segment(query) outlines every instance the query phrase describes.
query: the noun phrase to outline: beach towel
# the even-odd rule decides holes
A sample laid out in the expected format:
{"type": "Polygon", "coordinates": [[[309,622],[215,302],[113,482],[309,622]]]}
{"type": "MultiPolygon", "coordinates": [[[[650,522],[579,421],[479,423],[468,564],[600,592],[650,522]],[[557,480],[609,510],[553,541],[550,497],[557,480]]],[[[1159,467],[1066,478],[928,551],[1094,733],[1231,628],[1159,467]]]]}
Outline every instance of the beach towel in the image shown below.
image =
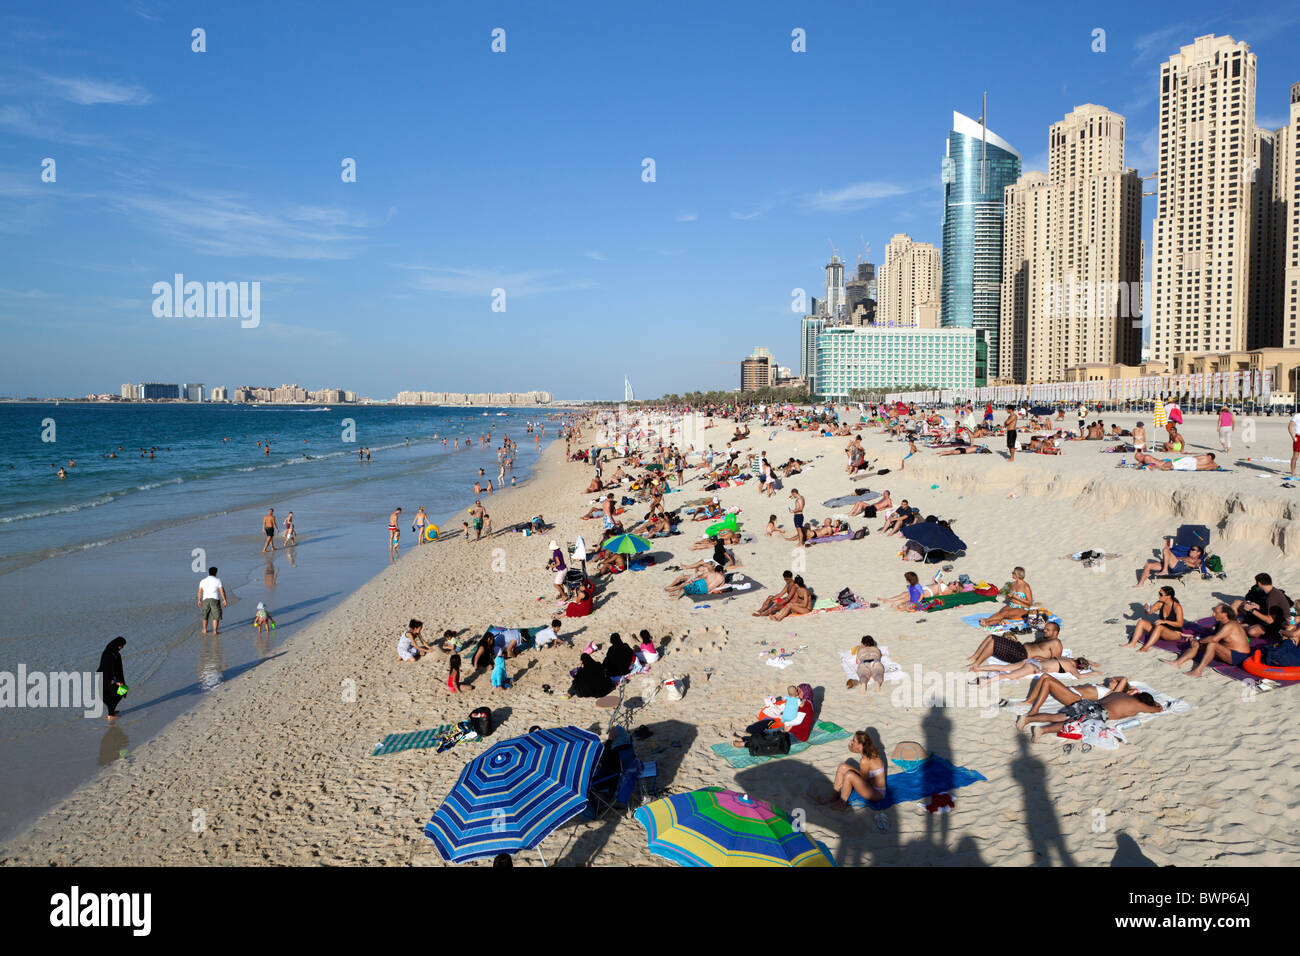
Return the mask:
{"type": "Polygon", "coordinates": [[[919,763],[911,761],[893,761],[904,768],[903,772],[889,774],[886,785],[886,796],[882,801],[868,802],[871,809],[882,810],[899,803],[924,800],[935,794],[948,792],[987,779],[984,775],[968,768],[955,766],[943,757],[932,754],[919,763]]]}
{"type": "Polygon", "coordinates": [[[838,508],[850,506],[860,501],[869,503],[883,496],[881,492],[873,492],[867,489],[860,489],[858,493],[841,496],[824,501],[823,505],[828,508],[838,508]]]}
{"type": "MultiPolygon", "coordinates": [[[[1002,625],[986,627],[980,625],[980,619],[992,615],[981,613],[977,613],[961,617],[963,623],[984,633],[1004,634],[1016,629],[1023,629],[1027,632],[1033,630],[1024,627],[1023,622],[1015,621],[1002,625]]],[[[1062,623],[1058,615],[1053,614],[1047,619],[1059,625],[1062,623]]]]}
{"type": "Polygon", "coordinates": [[[446,739],[454,738],[452,744],[466,740],[465,733],[469,731],[468,720],[457,724],[444,724],[434,729],[387,735],[374,748],[371,755],[378,756],[398,753],[413,749],[427,749],[433,747],[440,747],[446,739]]]}
{"type": "MultiPolygon", "coordinates": [[[[888,682],[904,679],[905,675],[901,666],[892,660],[886,646],[878,646],[881,653],[881,662],[884,669],[884,681],[888,682]]],[[[854,650],[840,652],[840,660],[847,679],[858,681],[857,664],[854,650]]]]}
{"type": "MultiPolygon", "coordinates": [[[[1241,668],[1217,659],[1208,665],[1211,670],[1231,679],[1246,682],[1258,682],[1258,678],[1250,674],[1241,668]]],[[[1211,616],[1191,622],[1185,622],[1184,633],[1190,637],[1197,638],[1207,636],[1212,633],[1217,625],[1211,616]]],[[[1168,639],[1161,639],[1156,642],[1156,648],[1180,655],[1186,648],[1186,644],[1168,639]]],[[[1268,639],[1254,637],[1251,641],[1251,651],[1268,645],[1268,639]]],[[[1195,659],[1199,660],[1200,651],[1195,659]]]]}
{"type": "Polygon", "coordinates": [[[953,607],[985,602],[996,601],[998,597],[997,593],[983,594],[977,591],[950,593],[926,599],[921,602],[919,609],[928,612],[943,610],[953,607]]]}
{"type": "Polygon", "coordinates": [[[850,531],[822,538],[813,538],[808,540],[804,546],[809,546],[816,544],[828,543],[852,540],[854,539],[854,533],[850,531]]]}
{"type": "Polygon", "coordinates": [[[718,600],[728,597],[752,593],[763,588],[759,583],[739,572],[733,572],[727,575],[727,582],[722,589],[716,592],[697,594],[688,594],[694,603],[698,604],[712,600],[718,600]]]}
{"type": "Polygon", "coordinates": [[[789,754],[765,756],[753,756],[744,748],[738,748],[727,742],[712,745],[711,749],[733,768],[741,769],[802,752],[810,747],[848,738],[852,733],[835,724],[827,721],[817,721],[807,742],[792,740],[789,754]]]}

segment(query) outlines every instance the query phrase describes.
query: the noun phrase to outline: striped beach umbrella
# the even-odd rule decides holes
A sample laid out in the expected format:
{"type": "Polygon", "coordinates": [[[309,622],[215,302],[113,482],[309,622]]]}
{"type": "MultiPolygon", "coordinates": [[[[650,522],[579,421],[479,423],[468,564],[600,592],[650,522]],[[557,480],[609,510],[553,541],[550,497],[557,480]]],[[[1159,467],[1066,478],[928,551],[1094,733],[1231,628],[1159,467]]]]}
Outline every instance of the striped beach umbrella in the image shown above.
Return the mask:
{"type": "Polygon", "coordinates": [[[600,548],[617,554],[628,554],[641,553],[649,550],[652,546],[648,540],[635,534],[624,533],[610,538],[600,544],[600,548]]]}
{"type": "Polygon", "coordinates": [[[573,726],[540,730],[495,744],[466,764],[456,784],[423,830],[445,860],[456,863],[537,848],[547,835],[586,808],[591,777],[603,747],[598,736],[573,726]]]}
{"type": "Polygon", "coordinates": [[[682,865],[702,867],[759,866],[809,867],[835,865],[826,848],[794,825],[786,813],[763,801],[719,787],[710,787],[653,801],[635,811],[635,819],[646,828],[650,852],[682,865]]]}
{"type": "Polygon", "coordinates": [[[1167,424],[1167,417],[1164,403],[1162,399],[1158,397],[1155,400],[1153,416],[1153,425],[1158,428],[1164,428],[1167,424]]]}

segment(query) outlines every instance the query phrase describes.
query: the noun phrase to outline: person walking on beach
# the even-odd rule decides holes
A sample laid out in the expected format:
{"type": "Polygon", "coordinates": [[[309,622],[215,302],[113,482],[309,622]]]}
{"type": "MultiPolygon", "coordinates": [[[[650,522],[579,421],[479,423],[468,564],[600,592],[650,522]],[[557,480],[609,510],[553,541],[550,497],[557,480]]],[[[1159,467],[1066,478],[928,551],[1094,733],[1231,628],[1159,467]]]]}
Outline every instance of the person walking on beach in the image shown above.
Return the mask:
{"type": "Polygon", "coordinates": [[[475,535],[474,539],[476,542],[481,539],[486,512],[482,504],[481,500],[476,499],[475,506],[470,509],[471,519],[475,535]]]}
{"type": "Polygon", "coordinates": [[[1231,451],[1232,433],[1235,429],[1235,422],[1233,414],[1227,406],[1221,406],[1219,410],[1218,427],[1219,440],[1222,450],[1226,452],[1231,451]]]}
{"type": "Polygon", "coordinates": [[[1014,457],[1016,449],[1016,440],[1018,419],[1018,415],[1014,406],[1009,405],[1006,410],[1007,416],[1004,426],[1006,433],[1006,442],[1009,455],[1009,461],[1014,463],[1014,457]]]}
{"type": "Polygon", "coordinates": [[[273,508],[268,508],[268,512],[263,519],[262,525],[266,540],[261,553],[265,553],[269,550],[274,551],[274,536],[278,529],[276,520],[274,516],[273,508]]]}
{"type": "Polygon", "coordinates": [[[1300,410],[1291,417],[1288,426],[1288,431],[1292,441],[1292,454],[1289,472],[1289,477],[1295,477],[1297,459],[1300,458],[1300,410]]]}
{"type": "Polygon", "coordinates": [[[119,687],[125,687],[121,650],[126,644],[124,637],[118,636],[108,643],[103,652],[97,669],[101,677],[101,697],[107,709],[107,719],[111,722],[117,720],[116,709],[123,695],[119,693],[119,687]]]}
{"type": "Polygon", "coordinates": [[[388,526],[388,530],[390,534],[390,548],[395,551],[398,547],[400,535],[399,521],[402,509],[399,505],[390,515],[388,526]]]}
{"type": "Polygon", "coordinates": [[[283,543],[286,548],[292,545],[296,544],[296,531],[293,518],[294,514],[293,511],[289,511],[284,524],[283,533],[283,543]]]}
{"type": "Polygon", "coordinates": [[[213,635],[219,634],[219,624],[222,617],[222,608],[229,605],[221,580],[217,576],[218,570],[216,566],[208,568],[208,576],[201,580],[198,587],[197,603],[201,610],[203,634],[207,634],[207,624],[210,619],[213,624],[213,635]]]}

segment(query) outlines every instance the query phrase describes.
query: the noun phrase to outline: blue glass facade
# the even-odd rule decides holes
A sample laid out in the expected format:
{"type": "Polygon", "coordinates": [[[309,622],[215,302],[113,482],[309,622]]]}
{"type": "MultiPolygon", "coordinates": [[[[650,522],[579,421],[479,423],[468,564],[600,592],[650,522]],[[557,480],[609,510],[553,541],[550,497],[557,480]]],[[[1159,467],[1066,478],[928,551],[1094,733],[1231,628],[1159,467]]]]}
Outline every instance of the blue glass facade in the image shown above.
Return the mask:
{"type": "Polygon", "coordinates": [[[989,379],[998,377],[1000,301],[1002,270],[1004,190],[1021,176],[1021,157],[1008,143],[962,114],[954,113],[954,129],[950,132],[942,172],[945,194],[942,260],[941,327],[974,328],[987,345],[989,379]]]}

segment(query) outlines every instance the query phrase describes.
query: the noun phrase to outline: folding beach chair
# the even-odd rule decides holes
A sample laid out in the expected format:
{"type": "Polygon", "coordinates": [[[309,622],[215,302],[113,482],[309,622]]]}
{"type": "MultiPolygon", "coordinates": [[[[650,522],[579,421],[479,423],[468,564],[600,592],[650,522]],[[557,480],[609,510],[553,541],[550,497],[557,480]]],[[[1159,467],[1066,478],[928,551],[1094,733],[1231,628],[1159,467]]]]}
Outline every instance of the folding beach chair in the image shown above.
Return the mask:
{"type": "Polygon", "coordinates": [[[635,805],[643,800],[642,780],[647,767],[637,756],[629,738],[625,738],[627,742],[613,748],[618,760],[617,768],[592,778],[588,793],[589,801],[586,816],[592,820],[599,820],[612,810],[616,811],[626,816],[631,813],[635,805]]]}

